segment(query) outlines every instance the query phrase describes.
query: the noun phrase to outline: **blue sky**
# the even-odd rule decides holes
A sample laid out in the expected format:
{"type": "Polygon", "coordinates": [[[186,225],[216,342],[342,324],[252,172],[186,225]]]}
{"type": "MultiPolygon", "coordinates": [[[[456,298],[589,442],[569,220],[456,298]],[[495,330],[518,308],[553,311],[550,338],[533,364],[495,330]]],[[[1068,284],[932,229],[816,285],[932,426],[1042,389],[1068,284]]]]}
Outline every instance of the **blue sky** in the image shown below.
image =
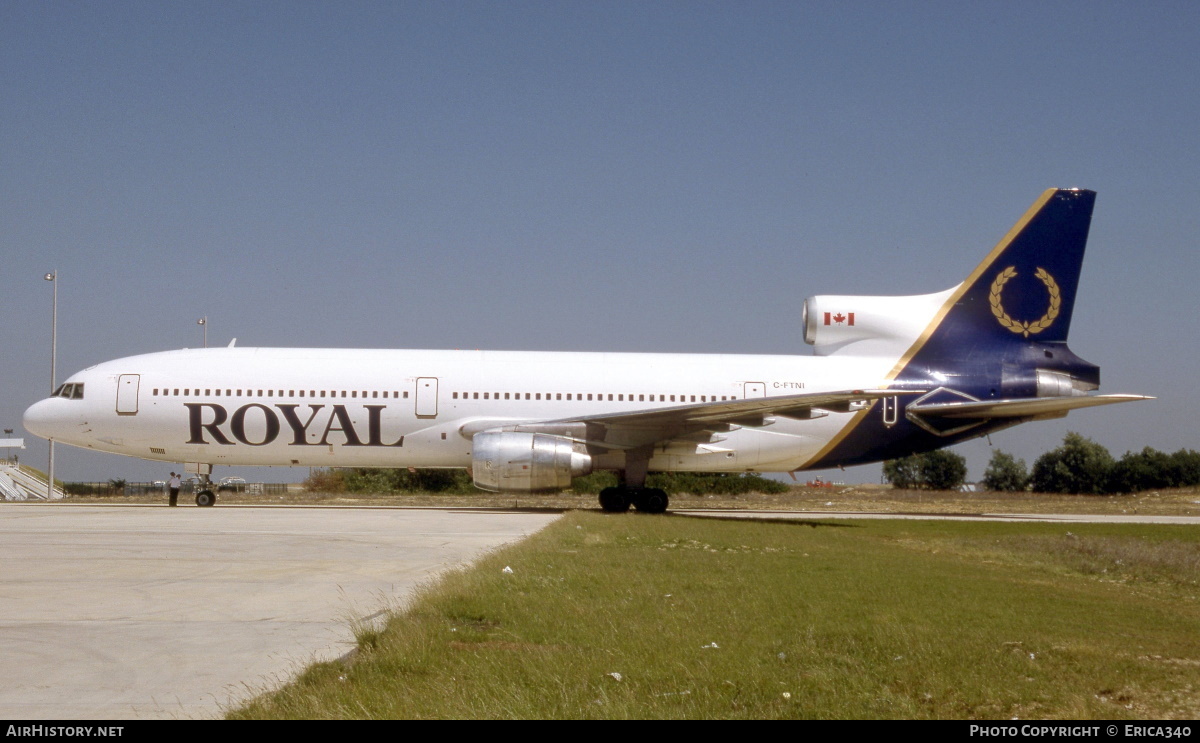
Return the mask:
{"type": "MultiPolygon", "coordinates": [[[[6,317],[0,328],[0,424],[20,430],[21,412],[49,386],[50,270],[60,271],[58,379],[102,359],[201,344],[199,317],[207,316],[213,345],[388,347],[808,354],[798,316],[804,297],[815,294],[909,294],[943,290],[961,280],[1046,187],[1086,187],[1099,192],[1071,337],[1072,350],[1103,368],[1103,391],[1157,395],[1157,401],[1089,411],[996,434],[991,444],[1031,461],[1075,429],[1120,455],[1128,449],[1200,447],[1195,395],[1200,167],[1197,132],[1200,6],[1183,2],[825,2],[33,3],[0,0],[0,245],[6,317]]],[[[59,446],[56,473],[67,479],[151,479],[173,467],[59,446]]],[[[978,479],[991,455],[987,440],[958,445],[978,479]]],[[[45,443],[28,435],[23,459],[45,466],[45,443]]],[[[248,479],[298,479],[304,472],[245,470],[248,479]]],[[[837,475],[849,482],[879,480],[876,465],[837,475]]]]}

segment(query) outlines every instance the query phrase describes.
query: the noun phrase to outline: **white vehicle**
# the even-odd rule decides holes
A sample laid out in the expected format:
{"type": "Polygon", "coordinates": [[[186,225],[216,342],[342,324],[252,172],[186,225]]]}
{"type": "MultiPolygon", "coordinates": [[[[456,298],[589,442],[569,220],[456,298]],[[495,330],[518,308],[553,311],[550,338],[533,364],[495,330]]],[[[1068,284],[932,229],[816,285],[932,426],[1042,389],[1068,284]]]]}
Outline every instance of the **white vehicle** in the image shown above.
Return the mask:
{"type": "Polygon", "coordinates": [[[246,491],[247,485],[245,478],[234,476],[228,476],[220,479],[217,485],[218,492],[242,492],[246,491]]]}
{"type": "MultiPolygon", "coordinates": [[[[786,472],[879,461],[946,446],[1026,421],[1063,417],[1071,409],[1144,399],[1135,395],[1088,395],[1099,387],[1099,368],[1075,356],[1066,343],[1095,195],[1092,191],[1050,189],[1039,199],[963,283],[940,293],[912,296],[815,296],[804,302],[802,323],[814,356],[239,348],[191,349],[148,354],[102,363],[71,376],[52,397],[30,406],[23,419],[30,433],[79,447],[189,465],[206,483],[214,465],[468,468],[478,488],[501,492],[552,492],[569,487],[572,477],[599,470],[615,471],[622,483],[599,496],[604,510],[661,512],[668,506],[665,492],[644,486],[649,471],[786,472]]],[[[211,505],[215,496],[204,486],[196,500],[211,505]]]]}

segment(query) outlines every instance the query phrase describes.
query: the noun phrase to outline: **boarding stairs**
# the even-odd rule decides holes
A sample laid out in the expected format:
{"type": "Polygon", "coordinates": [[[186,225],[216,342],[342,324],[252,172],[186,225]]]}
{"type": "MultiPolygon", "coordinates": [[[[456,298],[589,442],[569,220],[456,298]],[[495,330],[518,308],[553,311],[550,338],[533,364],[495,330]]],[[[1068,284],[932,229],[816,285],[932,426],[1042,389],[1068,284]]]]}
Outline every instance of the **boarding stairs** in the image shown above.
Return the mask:
{"type": "Polygon", "coordinates": [[[57,487],[47,496],[47,480],[38,473],[23,467],[19,464],[0,460],[0,499],[11,501],[40,500],[55,500],[64,498],[64,492],[57,487]]]}

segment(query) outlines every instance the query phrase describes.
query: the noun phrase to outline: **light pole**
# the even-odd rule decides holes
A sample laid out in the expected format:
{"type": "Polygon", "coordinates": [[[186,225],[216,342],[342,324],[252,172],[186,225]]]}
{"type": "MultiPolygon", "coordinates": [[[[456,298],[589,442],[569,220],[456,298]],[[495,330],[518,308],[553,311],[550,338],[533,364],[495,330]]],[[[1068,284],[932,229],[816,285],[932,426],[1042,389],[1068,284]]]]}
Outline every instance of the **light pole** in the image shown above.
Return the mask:
{"type": "MultiPolygon", "coordinates": [[[[52,315],[52,337],[50,383],[50,392],[52,396],[56,388],[56,338],[57,316],[57,270],[44,274],[44,279],[51,282],[53,286],[52,315]]],[[[48,471],[47,500],[53,500],[54,478],[54,440],[49,438],[49,458],[48,471]]]]}
{"type": "Polygon", "coordinates": [[[203,347],[207,348],[207,316],[200,318],[197,322],[197,324],[203,326],[203,347]]]}

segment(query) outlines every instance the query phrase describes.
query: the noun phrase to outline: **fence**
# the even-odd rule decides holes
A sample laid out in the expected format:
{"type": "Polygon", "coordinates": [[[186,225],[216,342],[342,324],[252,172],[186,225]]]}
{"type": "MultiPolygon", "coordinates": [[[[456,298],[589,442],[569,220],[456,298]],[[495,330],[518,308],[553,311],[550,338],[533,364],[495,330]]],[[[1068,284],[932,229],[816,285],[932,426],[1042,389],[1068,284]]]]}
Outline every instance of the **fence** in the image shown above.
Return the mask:
{"type": "MultiPolygon", "coordinates": [[[[64,490],[68,495],[85,495],[108,496],[158,494],[167,494],[167,486],[165,482],[158,481],[154,482],[127,482],[115,488],[111,482],[77,482],[65,483],[64,490]]],[[[222,485],[214,482],[208,487],[219,492],[233,492],[270,495],[287,493],[289,489],[288,483],[241,483],[222,485]]],[[[193,493],[200,489],[197,483],[186,481],[181,484],[181,493],[193,493]]]]}

